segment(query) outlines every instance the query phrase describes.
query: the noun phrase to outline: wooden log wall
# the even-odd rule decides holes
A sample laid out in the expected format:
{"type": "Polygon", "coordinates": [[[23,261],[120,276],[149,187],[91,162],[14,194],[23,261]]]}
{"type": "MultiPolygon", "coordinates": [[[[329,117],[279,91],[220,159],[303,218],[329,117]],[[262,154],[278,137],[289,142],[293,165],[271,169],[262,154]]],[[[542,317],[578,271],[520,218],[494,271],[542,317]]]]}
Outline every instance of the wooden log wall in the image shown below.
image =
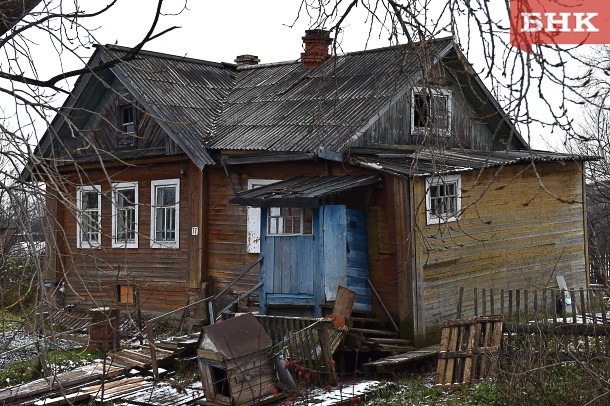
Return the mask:
{"type": "Polygon", "coordinates": [[[108,165],[104,170],[89,168],[86,180],[72,172],[64,174],[64,185],[70,204],[57,205],[57,217],[63,229],[60,245],[62,254],[57,277],[66,281],[65,303],[84,308],[95,306],[131,306],[117,303],[117,284],[127,284],[139,289],[142,309],[158,311],[170,310],[185,305],[188,298],[187,289],[202,279],[196,276],[201,268],[197,264],[202,251],[198,236],[191,236],[191,226],[202,226],[190,218],[198,218],[196,206],[200,206],[200,190],[193,191],[192,183],[200,180],[196,167],[192,166],[183,156],[179,160],[141,162],[128,167],[108,165]],[[151,180],[180,179],[179,249],[159,249],[150,247],[151,211],[151,180]],[[112,248],[112,215],[111,186],[112,182],[138,182],[139,207],[139,237],[138,248],[112,248]],[[76,188],[78,184],[100,185],[102,189],[102,226],[101,247],[97,249],[77,249],[77,226],[73,208],[76,200],[76,188]]]}
{"type": "MultiPolygon", "coordinates": [[[[212,281],[213,292],[217,293],[251,264],[258,259],[259,254],[248,254],[246,245],[247,235],[247,207],[227,204],[234,194],[231,183],[237,191],[247,190],[249,179],[276,179],[281,180],[303,175],[358,175],[372,172],[317,161],[315,162],[303,162],[239,165],[228,166],[231,182],[222,168],[211,168],[207,173],[209,188],[208,203],[209,208],[207,232],[209,232],[207,277],[212,281]]],[[[382,186],[371,191],[359,190],[349,197],[351,208],[367,212],[367,226],[371,280],[395,318],[398,319],[400,298],[398,292],[397,267],[397,245],[395,229],[397,221],[402,221],[407,213],[395,217],[393,178],[389,175],[384,177],[382,186]]],[[[236,294],[243,293],[258,282],[258,272],[253,272],[232,288],[236,294]]],[[[376,300],[373,300],[374,312],[383,318],[383,312],[376,300]]]]}
{"type": "MultiPolygon", "coordinates": [[[[569,287],[585,287],[587,282],[586,272],[586,252],[583,205],[582,163],[544,163],[535,166],[518,165],[462,173],[462,215],[458,221],[432,225],[426,225],[424,179],[416,179],[415,190],[416,201],[420,203],[416,217],[415,272],[422,280],[423,306],[418,309],[428,334],[436,332],[439,324],[444,320],[455,318],[457,295],[453,294],[459,286],[464,286],[467,292],[478,286],[493,286],[497,289],[557,287],[555,276],[563,275],[569,287]]],[[[470,300],[463,303],[467,306],[474,302],[470,300]]],[[[466,313],[472,309],[463,309],[466,313]]]]}

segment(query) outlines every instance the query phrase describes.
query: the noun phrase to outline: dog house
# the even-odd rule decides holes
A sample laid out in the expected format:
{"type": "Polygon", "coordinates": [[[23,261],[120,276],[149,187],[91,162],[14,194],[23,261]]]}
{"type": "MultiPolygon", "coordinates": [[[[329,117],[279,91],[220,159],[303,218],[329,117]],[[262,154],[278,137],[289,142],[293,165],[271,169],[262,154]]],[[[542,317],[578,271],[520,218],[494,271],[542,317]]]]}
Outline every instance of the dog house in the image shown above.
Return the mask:
{"type": "Polygon", "coordinates": [[[272,394],[275,388],[275,376],[272,359],[269,350],[272,346],[272,341],[263,328],[252,314],[245,314],[203,328],[198,350],[198,361],[203,389],[208,400],[221,405],[229,405],[242,404],[272,394]]]}

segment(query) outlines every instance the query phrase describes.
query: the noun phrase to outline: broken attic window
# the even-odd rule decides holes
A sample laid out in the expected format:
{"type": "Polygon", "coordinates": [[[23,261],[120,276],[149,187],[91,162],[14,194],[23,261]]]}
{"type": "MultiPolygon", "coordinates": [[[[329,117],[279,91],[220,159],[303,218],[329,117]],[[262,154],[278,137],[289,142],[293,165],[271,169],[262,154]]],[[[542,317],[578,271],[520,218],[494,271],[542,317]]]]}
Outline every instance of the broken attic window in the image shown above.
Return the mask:
{"type": "Polygon", "coordinates": [[[131,105],[125,105],[119,106],[120,130],[119,134],[117,134],[117,143],[119,148],[135,147],[136,114],[135,107],[131,105]]]}
{"type": "Polygon", "coordinates": [[[127,133],[135,133],[135,110],[133,105],[125,105],[120,107],[121,113],[122,132],[127,133]]]}
{"type": "Polygon", "coordinates": [[[412,127],[415,132],[421,131],[430,130],[439,135],[445,135],[448,133],[450,124],[450,92],[446,90],[436,90],[420,89],[413,92],[413,101],[412,127]]]}

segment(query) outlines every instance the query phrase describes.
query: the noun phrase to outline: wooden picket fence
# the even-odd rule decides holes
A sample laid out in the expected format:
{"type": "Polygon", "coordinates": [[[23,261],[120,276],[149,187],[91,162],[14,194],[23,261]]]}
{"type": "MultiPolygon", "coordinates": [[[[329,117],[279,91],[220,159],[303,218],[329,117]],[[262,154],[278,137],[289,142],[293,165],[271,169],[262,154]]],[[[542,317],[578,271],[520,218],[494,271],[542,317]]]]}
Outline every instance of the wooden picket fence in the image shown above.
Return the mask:
{"type": "Polygon", "coordinates": [[[569,352],[581,354],[601,353],[610,354],[610,316],[608,312],[608,298],[603,289],[571,289],[563,290],[550,288],[537,290],[525,289],[474,289],[471,297],[473,306],[468,306],[468,310],[475,314],[464,314],[464,289],[460,287],[457,313],[458,319],[475,316],[503,315],[503,330],[509,349],[511,341],[521,336],[535,334],[543,334],[558,337],[565,343],[569,343],[569,352]]]}

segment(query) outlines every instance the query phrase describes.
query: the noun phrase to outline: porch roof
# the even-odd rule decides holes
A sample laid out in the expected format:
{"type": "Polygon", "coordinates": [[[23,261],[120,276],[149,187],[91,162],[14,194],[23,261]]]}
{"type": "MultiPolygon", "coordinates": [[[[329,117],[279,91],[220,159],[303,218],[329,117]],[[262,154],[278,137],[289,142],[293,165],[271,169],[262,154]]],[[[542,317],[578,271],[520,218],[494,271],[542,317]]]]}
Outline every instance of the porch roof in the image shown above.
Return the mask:
{"type": "Polygon", "coordinates": [[[236,197],[231,199],[229,203],[260,207],[299,207],[316,208],[323,204],[324,198],[349,190],[381,182],[382,178],[378,175],[358,176],[303,176],[263,186],[238,193],[236,197]]]}

